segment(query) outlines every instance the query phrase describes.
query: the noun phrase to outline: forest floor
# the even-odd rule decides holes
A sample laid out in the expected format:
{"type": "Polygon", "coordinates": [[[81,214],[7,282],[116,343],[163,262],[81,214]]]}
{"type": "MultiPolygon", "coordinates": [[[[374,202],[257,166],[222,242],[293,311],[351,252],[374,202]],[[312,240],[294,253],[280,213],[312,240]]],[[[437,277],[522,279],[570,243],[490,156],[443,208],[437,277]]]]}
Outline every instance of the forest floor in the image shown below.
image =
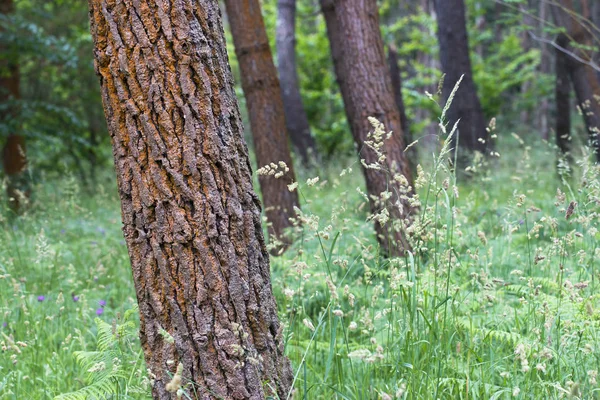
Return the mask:
{"type": "MultiPolygon", "coordinates": [[[[499,154],[488,166],[477,167],[473,177],[455,187],[454,178],[434,156],[425,157],[417,185],[421,203],[418,240],[413,252],[404,258],[391,260],[380,257],[367,212],[359,163],[333,164],[320,171],[317,183],[314,172],[301,171],[302,225],[293,233],[297,242],[282,256],[272,258],[272,282],[286,333],[286,349],[295,370],[293,399],[408,399],[599,398],[600,342],[599,240],[600,206],[600,169],[583,163],[573,168],[571,177],[561,181],[556,172],[554,151],[546,145],[529,148],[521,139],[507,134],[497,146],[499,154]]],[[[149,398],[149,384],[136,331],[135,297],[125,242],[122,236],[116,185],[108,172],[93,194],[86,194],[73,176],[35,186],[33,201],[25,215],[15,217],[5,210],[0,216],[0,399],[89,398],[111,392],[112,399],[149,398]]]]}

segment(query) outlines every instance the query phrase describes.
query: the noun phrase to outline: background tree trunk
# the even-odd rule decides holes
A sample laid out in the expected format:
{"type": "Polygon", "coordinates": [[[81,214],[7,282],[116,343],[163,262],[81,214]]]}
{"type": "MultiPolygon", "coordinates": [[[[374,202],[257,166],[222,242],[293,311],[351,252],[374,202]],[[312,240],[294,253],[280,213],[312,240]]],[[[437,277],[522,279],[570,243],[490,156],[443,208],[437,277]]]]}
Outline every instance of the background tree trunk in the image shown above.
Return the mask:
{"type": "Polygon", "coordinates": [[[164,1],[116,2],[109,0],[90,0],[90,25],[95,47],[95,65],[100,78],[104,108],[112,141],[122,212],[124,233],[130,256],[141,319],[140,334],[147,365],[154,379],[153,396],[157,399],[176,399],[175,385],[170,381],[180,362],[186,397],[202,399],[264,399],[268,396],[287,397],[292,378],[290,365],[283,353],[283,339],[270,282],[269,261],[261,228],[259,199],[253,191],[251,170],[226,50],[221,17],[217,0],[180,0],[169,10],[164,1]]]}
{"type": "Polygon", "coordinates": [[[289,219],[295,215],[293,207],[299,207],[297,191],[290,192],[286,186],[296,180],[293,168],[286,129],[286,123],[279,81],[273,60],[258,0],[225,0],[225,4],[241,73],[241,81],[248,109],[252,134],[258,165],[262,167],[274,163],[284,162],[289,169],[282,177],[276,178],[272,175],[260,175],[259,180],[270,233],[285,245],[281,248],[276,248],[275,252],[282,250],[290,242],[284,235],[285,229],[292,226],[289,219]]]}
{"type": "Polygon", "coordinates": [[[402,91],[402,81],[401,72],[398,64],[399,62],[398,54],[397,50],[393,44],[388,45],[388,65],[390,70],[391,80],[393,90],[394,98],[400,114],[402,130],[404,134],[405,144],[408,145],[413,141],[410,133],[410,125],[406,114],[402,91]]]}
{"type": "MultiPolygon", "coordinates": [[[[569,79],[569,72],[567,56],[563,51],[557,49],[555,61],[556,81],[555,89],[556,111],[556,143],[563,156],[570,158],[571,123],[570,110],[571,109],[570,94],[571,88],[569,79]]],[[[563,45],[568,44],[568,38],[561,34],[556,42],[563,45]]]]}
{"type": "MultiPolygon", "coordinates": [[[[398,51],[392,43],[388,47],[388,64],[390,71],[392,87],[395,101],[399,111],[401,123],[402,131],[404,134],[404,142],[405,146],[409,145],[414,141],[410,129],[410,124],[407,117],[402,92],[402,80],[401,71],[399,67],[398,51]]],[[[405,151],[412,171],[418,162],[416,147],[414,146],[405,151]]]]}
{"type": "MultiPolygon", "coordinates": [[[[445,74],[443,86],[443,93],[444,101],[447,101],[454,87],[464,73],[464,78],[447,114],[448,132],[459,119],[458,131],[459,135],[458,141],[460,166],[464,164],[468,159],[468,152],[477,151],[485,154],[488,142],[488,133],[486,129],[486,122],[473,79],[466,26],[465,5],[463,0],[434,0],[438,24],[438,38],[440,49],[440,57],[442,69],[445,74]],[[460,147],[468,151],[461,151],[460,147]]],[[[452,140],[455,144],[457,138],[455,134],[452,140]]]]}
{"type": "Polygon", "coordinates": [[[568,39],[563,47],[567,50],[566,63],[576,96],[578,104],[582,112],[592,146],[599,161],[600,161],[600,142],[599,138],[600,126],[600,80],[597,73],[593,67],[576,59],[573,55],[584,61],[592,61],[592,54],[587,48],[593,44],[593,38],[588,28],[582,25],[581,16],[574,6],[572,0],[559,0],[560,6],[555,6],[553,10],[558,24],[566,28],[568,39]]]}
{"type": "MultiPolygon", "coordinates": [[[[25,139],[21,134],[20,112],[19,107],[16,103],[20,98],[20,82],[19,65],[11,48],[7,43],[0,43],[0,53],[2,57],[0,61],[0,103],[4,106],[0,115],[0,122],[8,126],[10,132],[3,148],[2,156],[4,171],[7,177],[7,195],[10,207],[17,212],[21,204],[22,196],[29,197],[29,188],[26,181],[26,173],[27,165],[25,139]]],[[[0,0],[0,14],[8,16],[14,13],[15,9],[12,0],[0,0]]]]}
{"type": "MultiPolygon", "coordinates": [[[[536,107],[536,124],[539,128],[542,139],[549,140],[549,131],[550,131],[548,118],[550,105],[547,96],[543,96],[538,107],[536,107]]],[[[540,42],[539,45],[541,49],[541,55],[540,72],[544,74],[551,74],[552,54],[549,43],[540,42]]],[[[548,22],[549,6],[548,1],[542,0],[539,3],[539,16],[537,32],[540,37],[544,36],[544,31],[545,27],[548,22]]]]}
{"type": "Polygon", "coordinates": [[[311,154],[316,157],[316,143],[311,134],[307,115],[304,108],[300,91],[297,71],[295,50],[296,38],[295,30],[296,0],[278,0],[276,41],[278,62],[278,70],[281,83],[281,90],[285,113],[287,130],[293,144],[305,165],[309,164],[311,154]]]}
{"type": "MultiPolygon", "coordinates": [[[[430,111],[424,108],[419,107],[415,113],[415,121],[428,121],[423,133],[421,134],[419,144],[420,148],[426,146],[428,151],[436,151],[437,142],[436,141],[439,129],[437,119],[433,118],[430,111]]],[[[425,74],[427,80],[432,82],[423,89],[434,95],[438,92],[438,79],[434,72],[440,70],[439,59],[426,52],[419,51],[417,55],[417,62],[423,66],[427,72],[425,74]]],[[[433,0],[420,0],[420,9],[433,20],[437,19],[434,8],[432,4],[433,0]]],[[[422,23],[420,30],[423,35],[434,36],[436,31],[422,23]]]]}
{"type": "MultiPolygon", "coordinates": [[[[379,20],[376,0],[321,0],[322,11],[325,17],[336,76],[341,90],[347,116],[355,142],[360,152],[360,156],[368,164],[376,163],[379,155],[365,144],[368,139],[368,133],[373,130],[367,117],[375,117],[385,125],[385,130],[394,132],[391,138],[385,141],[382,150],[388,156],[382,164],[394,174],[402,174],[412,186],[412,179],[409,165],[404,151],[405,147],[404,137],[398,108],[394,100],[389,70],[386,60],[379,25],[379,20]]],[[[378,199],[382,192],[390,191],[394,195],[390,200],[391,207],[387,207],[391,221],[383,226],[376,222],[376,232],[383,251],[390,255],[402,255],[410,246],[402,228],[398,226],[400,222],[408,223],[414,210],[408,204],[407,197],[413,194],[412,188],[407,190],[381,170],[371,169],[363,167],[368,194],[378,199]]],[[[372,214],[378,214],[385,205],[371,198],[370,204],[372,214]]]]}

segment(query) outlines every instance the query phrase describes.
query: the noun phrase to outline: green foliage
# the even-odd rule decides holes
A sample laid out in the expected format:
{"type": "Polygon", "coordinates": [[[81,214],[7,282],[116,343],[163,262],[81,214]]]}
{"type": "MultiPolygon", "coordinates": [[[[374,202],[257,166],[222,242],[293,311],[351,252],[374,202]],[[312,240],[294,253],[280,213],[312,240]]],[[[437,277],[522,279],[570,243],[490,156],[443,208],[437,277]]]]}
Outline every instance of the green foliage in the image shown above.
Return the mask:
{"type": "Polygon", "coordinates": [[[137,325],[131,320],[137,317],[137,308],[133,308],[126,311],[121,321],[114,320],[112,325],[99,318],[94,319],[98,331],[97,336],[97,351],[76,351],[74,354],[81,368],[85,373],[85,381],[87,385],[73,392],[57,395],[54,400],[86,400],[91,398],[98,399],[111,399],[115,396],[119,399],[133,399],[132,394],[144,394],[148,392],[149,381],[142,381],[142,387],[132,385],[132,379],[138,365],[143,363],[141,350],[137,349],[137,325]]]}
{"type": "MultiPolygon", "coordinates": [[[[272,283],[286,331],[286,350],[295,369],[295,388],[300,398],[376,398],[388,396],[408,399],[503,398],[516,393],[516,398],[556,398],[566,391],[578,390],[581,398],[597,398],[597,339],[600,328],[598,285],[598,205],[600,169],[582,160],[570,181],[562,181],[555,176],[553,150],[539,145],[532,149],[521,138],[500,134],[496,149],[503,155],[488,166],[477,164],[471,181],[458,185],[441,157],[423,159],[416,183],[422,207],[414,230],[415,252],[402,259],[385,260],[379,256],[365,199],[355,187],[361,176],[356,162],[341,161],[323,166],[317,183],[302,170],[299,188],[303,201],[302,227],[295,228],[296,244],[283,256],[272,259],[272,283]],[[571,200],[579,202],[573,217],[565,220],[565,209],[571,200]]],[[[0,345],[7,349],[0,361],[0,399],[87,398],[148,398],[147,382],[132,318],[133,290],[126,251],[119,228],[118,201],[111,182],[109,195],[81,196],[70,178],[64,182],[36,188],[40,193],[28,213],[19,219],[8,218],[7,210],[3,210],[0,246],[0,315],[8,325],[0,328],[0,345]],[[98,299],[110,299],[103,315],[93,323],[98,299]],[[81,296],[75,303],[70,294],[81,296]]]]}
{"type": "Polygon", "coordinates": [[[539,95],[549,96],[553,87],[547,78],[537,71],[540,61],[540,51],[535,49],[524,52],[521,43],[521,39],[515,34],[504,35],[502,41],[496,45],[490,54],[482,58],[475,53],[473,69],[474,77],[485,113],[490,118],[498,115],[508,103],[507,98],[514,95],[514,91],[519,91],[525,82],[533,82],[532,87],[528,92],[522,94],[515,109],[523,104],[527,104],[532,111],[537,103],[533,103],[534,98],[539,99],[539,95]]]}
{"type": "Polygon", "coordinates": [[[11,50],[6,56],[19,65],[21,86],[20,112],[18,118],[7,121],[0,127],[1,142],[9,134],[19,130],[27,139],[27,149],[30,166],[39,180],[39,171],[63,173],[67,170],[74,170],[86,184],[94,177],[95,168],[104,166],[111,157],[100,98],[98,81],[93,68],[92,47],[87,18],[87,3],[78,1],[66,0],[23,0],[16,2],[17,8],[15,14],[0,18],[5,32],[0,36],[0,41],[11,50]]]}

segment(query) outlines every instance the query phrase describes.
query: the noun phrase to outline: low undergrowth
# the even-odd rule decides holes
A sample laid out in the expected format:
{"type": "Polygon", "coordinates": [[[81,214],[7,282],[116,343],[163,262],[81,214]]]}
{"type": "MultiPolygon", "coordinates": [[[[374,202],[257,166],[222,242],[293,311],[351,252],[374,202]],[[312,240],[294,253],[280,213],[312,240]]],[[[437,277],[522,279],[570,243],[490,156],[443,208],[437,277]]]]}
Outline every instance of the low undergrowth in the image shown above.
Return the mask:
{"type": "MultiPolygon", "coordinates": [[[[459,186],[447,165],[448,154],[424,156],[415,181],[421,207],[411,231],[413,251],[398,259],[385,259],[378,251],[358,163],[328,165],[318,176],[306,171],[297,188],[303,200],[300,226],[292,233],[297,241],[284,255],[272,259],[272,280],[282,319],[286,326],[286,350],[296,371],[292,399],[505,399],[600,398],[598,381],[600,320],[599,267],[600,169],[581,155],[569,175],[556,173],[554,150],[543,144],[531,149],[520,137],[499,133],[498,154],[485,165],[475,165],[459,186]]],[[[35,198],[25,214],[15,218],[6,210],[0,214],[0,399],[148,398],[151,383],[146,374],[137,335],[135,301],[126,248],[121,235],[118,200],[112,178],[98,184],[98,192],[91,196],[79,192],[77,182],[71,178],[37,186],[35,198]]]]}

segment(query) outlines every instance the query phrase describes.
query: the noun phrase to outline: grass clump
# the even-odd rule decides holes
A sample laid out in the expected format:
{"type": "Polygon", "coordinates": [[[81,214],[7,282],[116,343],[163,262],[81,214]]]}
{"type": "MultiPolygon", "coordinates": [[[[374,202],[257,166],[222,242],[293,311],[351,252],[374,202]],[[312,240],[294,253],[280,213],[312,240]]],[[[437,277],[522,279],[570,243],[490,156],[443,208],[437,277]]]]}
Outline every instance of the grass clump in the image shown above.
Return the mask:
{"type": "MultiPolygon", "coordinates": [[[[481,160],[469,169],[470,179],[459,183],[446,162],[450,155],[442,145],[440,155],[424,158],[414,181],[421,209],[409,231],[413,250],[401,258],[387,259],[379,254],[358,163],[342,170],[340,164],[326,165],[317,179],[307,171],[295,189],[300,191],[304,203],[293,235],[297,242],[283,256],[271,259],[273,287],[286,329],[286,350],[295,369],[293,399],[411,399],[598,398],[600,299],[598,281],[600,194],[599,166],[587,163],[585,153],[568,177],[556,175],[554,149],[544,145],[531,146],[518,137],[500,133],[495,156],[486,166],[481,160]]],[[[72,182],[38,187],[36,197],[26,214],[16,218],[4,209],[0,224],[0,399],[149,398],[151,379],[145,370],[136,333],[135,300],[127,252],[122,237],[115,185],[110,180],[98,186],[101,194],[90,196],[78,192],[72,182]]]]}

